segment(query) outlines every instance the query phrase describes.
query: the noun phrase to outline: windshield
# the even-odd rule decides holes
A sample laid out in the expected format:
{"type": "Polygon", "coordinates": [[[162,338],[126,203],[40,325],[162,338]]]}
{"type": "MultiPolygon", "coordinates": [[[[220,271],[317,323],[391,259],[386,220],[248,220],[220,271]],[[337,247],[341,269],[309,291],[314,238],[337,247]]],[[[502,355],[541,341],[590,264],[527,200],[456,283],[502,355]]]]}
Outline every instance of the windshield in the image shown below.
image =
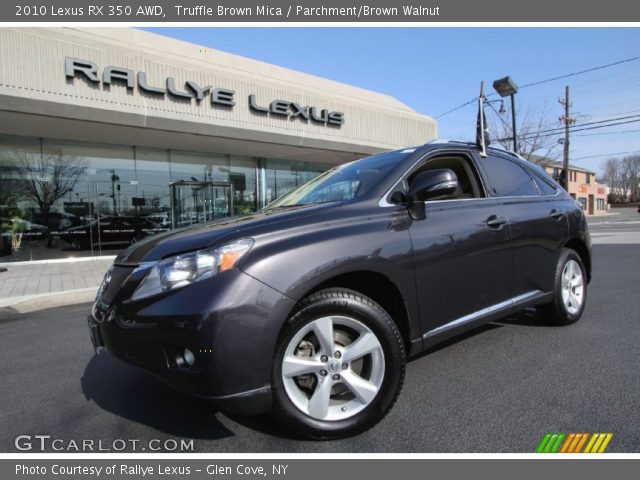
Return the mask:
{"type": "Polygon", "coordinates": [[[269,210],[286,207],[352,200],[363,195],[369,191],[385,178],[388,172],[416,149],[407,149],[400,151],[386,152],[335,167],[304,184],[287,193],[267,206],[263,210],[269,210]]]}

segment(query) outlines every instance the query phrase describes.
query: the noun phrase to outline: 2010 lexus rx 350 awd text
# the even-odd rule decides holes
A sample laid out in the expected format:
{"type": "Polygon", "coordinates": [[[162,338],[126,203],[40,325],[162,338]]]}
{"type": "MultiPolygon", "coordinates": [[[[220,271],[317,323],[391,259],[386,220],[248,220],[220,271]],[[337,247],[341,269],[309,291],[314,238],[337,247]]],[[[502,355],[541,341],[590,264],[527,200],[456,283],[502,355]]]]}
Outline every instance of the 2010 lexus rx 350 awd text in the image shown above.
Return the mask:
{"type": "Polygon", "coordinates": [[[540,168],[510,153],[491,148],[483,157],[474,145],[460,142],[434,142],[420,147],[383,153],[339,166],[298,187],[255,214],[156,235],[132,245],[117,257],[101,286],[88,321],[94,346],[145,370],[179,390],[212,400],[223,408],[246,414],[271,411],[282,423],[300,436],[328,438],[357,434],[380,421],[398,397],[403,382],[406,359],[447,338],[533,305],[549,323],[566,325],[577,321],[583,313],[591,271],[589,231],[581,207],[540,168]]]}

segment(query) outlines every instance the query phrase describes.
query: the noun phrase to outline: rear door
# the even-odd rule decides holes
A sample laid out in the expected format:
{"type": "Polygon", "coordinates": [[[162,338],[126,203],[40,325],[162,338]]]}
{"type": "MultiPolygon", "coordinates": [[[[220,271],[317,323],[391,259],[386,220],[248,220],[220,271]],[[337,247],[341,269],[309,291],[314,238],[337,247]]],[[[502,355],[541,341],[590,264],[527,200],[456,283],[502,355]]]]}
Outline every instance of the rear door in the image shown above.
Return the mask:
{"type": "Polygon", "coordinates": [[[486,173],[490,194],[498,200],[511,225],[511,241],[514,265],[513,297],[520,298],[537,295],[552,290],[555,268],[560,251],[567,240],[568,232],[568,222],[566,212],[570,206],[554,184],[520,163],[517,159],[499,155],[490,155],[485,159],[480,160],[483,169],[486,173]]]}
{"type": "Polygon", "coordinates": [[[458,153],[427,159],[407,180],[408,184],[417,171],[434,168],[451,168],[458,177],[459,189],[451,197],[426,202],[426,219],[413,222],[409,230],[413,246],[417,291],[423,329],[423,335],[425,339],[447,330],[470,322],[482,316],[485,309],[496,306],[510,298],[512,267],[512,258],[509,246],[509,225],[498,200],[487,197],[473,160],[471,156],[458,153]]]}

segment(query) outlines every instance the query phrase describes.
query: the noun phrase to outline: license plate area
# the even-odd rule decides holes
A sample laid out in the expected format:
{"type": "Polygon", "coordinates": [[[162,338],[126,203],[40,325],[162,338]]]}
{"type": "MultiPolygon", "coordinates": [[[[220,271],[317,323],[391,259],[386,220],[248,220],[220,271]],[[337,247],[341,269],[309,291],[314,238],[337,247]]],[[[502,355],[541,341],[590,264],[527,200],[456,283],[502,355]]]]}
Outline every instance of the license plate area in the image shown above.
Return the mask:
{"type": "Polygon", "coordinates": [[[88,323],[91,341],[96,355],[101,354],[105,349],[104,341],[101,334],[98,324],[96,324],[93,318],[90,315],[88,318],[88,323]]]}

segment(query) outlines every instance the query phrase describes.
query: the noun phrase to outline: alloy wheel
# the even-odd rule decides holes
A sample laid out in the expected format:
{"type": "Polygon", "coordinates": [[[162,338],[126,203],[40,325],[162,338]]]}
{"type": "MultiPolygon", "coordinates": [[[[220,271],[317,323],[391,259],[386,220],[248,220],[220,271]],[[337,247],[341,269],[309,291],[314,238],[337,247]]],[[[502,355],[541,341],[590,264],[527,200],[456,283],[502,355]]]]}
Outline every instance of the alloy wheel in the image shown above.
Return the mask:
{"type": "Polygon", "coordinates": [[[385,371],[384,353],[379,340],[372,330],[361,322],[351,317],[334,315],[319,318],[304,325],[294,336],[288,344],[282,362],[282,378],[287,396],[295,406],[305,414],[317,420],[332,421],[344,420],[357,414],[371,404],[381,388],[385,371]]]}
{"type": "Polygon", "coordinates": [[[584,296],[584,282],[581,267],[574,259],[569,259],[565,265],[562,273],[561,284],[563,305],[569,313],[573,315],[579,312],[583,302],[584,296]]]}

